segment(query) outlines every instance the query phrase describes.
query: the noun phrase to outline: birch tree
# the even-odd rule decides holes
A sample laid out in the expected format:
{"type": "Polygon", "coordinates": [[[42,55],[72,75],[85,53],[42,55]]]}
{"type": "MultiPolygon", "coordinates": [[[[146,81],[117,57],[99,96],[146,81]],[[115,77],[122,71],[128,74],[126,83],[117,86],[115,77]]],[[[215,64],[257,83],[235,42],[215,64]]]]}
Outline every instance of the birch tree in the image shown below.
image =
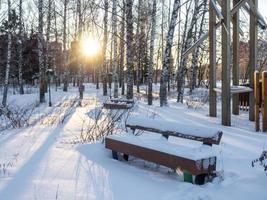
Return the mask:
{"type": "MultiPolygon", "coordinates": [[[[77,3],[78,20],[78,34],[79,42],[81,42],[82,28],[82,15],[81,4],[81,0],[78,0],[77,3]]],[[[79,69],[79,96],[80,100],[83,99],[83,67],[81,61],[81,60],[78,61],[79,69]]],[[[81,55],[78,55],[79,58],[81,58],[81,55]]]]}
{"type": "Polygon", "coordinates": [[[174,30],[175,30],[176,22],[178,15],[178,11],[180,7],[180,0],[175,0],[173,6],[172,16],[171,19],[167,36],[166,41],[166,45],[164,57],[162,70],[160,84],[160,106],[166,105],[167,103],[167,87],[169,74],[170,58],[171,54],[171,50],[173,42],[174,30]]]}
{"type": "Polygon", "coordinates": [[[45,70],[43,56],[43,0],[38,0],[38,38],[38,52],[39,70],[39,99],[40,103],[44,103],[45,101],[45,70]]]}
{"type": "Polygon", "coordinates": [[[121,89],[121,93],[123,96],[125,92],[124,83],[124,65],[125,49],[125,44],[124,40],[125,36],[125,0],[123,0],[122,3],[123,4],[122,9],[122,15],[121,26],[120,43],[120,75],[120,79],[119,81],[121,89]]]}
{"type": "Polygon", "coordinates": [[[63,11],[63,59],[64,75],[64,80],[63,91],[67,92],[68,88],[68,74],[67,65],[66,60],[67,62],[67,51],[66,46],[67,40],[66,42],[67,35],[66,30],[67,32],[67,11],[69,0],[64,0],[63,11]]]}
{"type": "Polygon", "coordinates": [[[102,73],[103,91],[103,95],[106,96],[107,94],[107,73],[108,75],[107,65],[106,52],[108,36],[108,29],[107,31],[108,25],[108,9],[109,5],[108,4],[108,0],[105,0],[104,3],[104,17],[103,21],[104,25],[104,30],[103,47],[102,53],[103,55],[103,68],[102,73]]]}
{"type": "MultiPolygon", "coordinates": [[[[200,47],[198,46],[193,53],[192,58],[192,75],[190,89],[191,92],[195,89],[197,80],[196,81],[197,77],[198,65],[200,51],[200,47]]],[[[198,27],[197,25],[198,23],[195,24],[195,42],[200,38],[204,31],[203,32],[205,17],[206,12],[207,14],[207,0],[203,0],[202,4],[203,6],[203,11],[200,19],[199,30],[198,32],[198,27]]]]}
{"type": "MultiPolygon", "coordinates": [[[[178,94],[177,98],[177,102],[183,102],[184,85],[185,77],[187,70],[186,65],[187,67],[188,56],[181,58],[180,64],[178,69],[177,82],[177,90],[178,94]]],[[[197,21],[197,17],[199,12],[199,8],[198,4],[199,0],[194,0],[194,7],[192,17],[187,34],[185,38],[186,38],[184,42],[182,47],[182,51],[181,55],[191,46],[193,41],[193,37],[194,25],[195,25],[197,21]]]]}
{"type": "Polygon", "coordinates": [[[23,43],[22,38],[23,25],[22,20],[22,0],[20,0],[19,3],[19,30],[18,39],[19,37],[18,46],[19,59],[18,62],[18,81],[20,94],[24,94],[23,82],[22,73],[23,60],[22,49],[22,44],[23,46],[22,41],[23,43]]]}
{"type": "Polygon", "coordinates": [[[7,59],[5,75],[4,88],[2,103],[3,106],[5,107],[7,103],[7,94],[8,90],[9,76],[10,69],[11,53],[12,38],[11,27],[11,0],[9,0],[7,1],[8,5],[8,25],[7,30],[8,38],[7,55],[7,59]]]}
{"type": "Polygon", "coordinates": [[[148,105],[152,105],[153,97],[152,93],[153,89],[153,71],[154,61],[153,63],[154,55],[154,45],[156,29],[156,16],[157,4],[157,0],[153,0],[152,18],[151,38],[150,45],[150,55],[149,60],[148,77],[148,105]]]}
{"type": "Polygon", "coordinates": [[[133,39],[133,13],[132,15],[133,0],[126,0],[126,28],[127,32],[126,37],[127,55],[127,99],[132,99],[133,97],[133,73],[134,63],[133,56],[134,58],[133,39]]]}
{"type": "Polygon", "coordinates": [[[117,0],[113,0],[112,15],[112,33],[113,51],[113,57],[112,70],[113,74],[114,88],[114,98],[118,98],[118,69],[117,46],[117,0]]]}

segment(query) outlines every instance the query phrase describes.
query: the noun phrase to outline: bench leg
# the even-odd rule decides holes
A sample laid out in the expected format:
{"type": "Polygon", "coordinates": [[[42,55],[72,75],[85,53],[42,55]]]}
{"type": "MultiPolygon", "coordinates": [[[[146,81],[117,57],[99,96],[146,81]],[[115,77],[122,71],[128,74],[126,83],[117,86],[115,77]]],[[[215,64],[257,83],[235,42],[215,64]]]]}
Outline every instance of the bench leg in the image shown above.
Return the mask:
{"type": "Polygon", "coordinates": [[[207,176],[207,174],[199,174],[201,175],[196,175],[195,180],[195,184],[199,185],[203,185],[205,183],[205,179],[207,176]]]}
{"type": "Polygon", "coordinates": [[[185,171],[183,172],[184,182],[193,183],[193,178],[192,174],[188,173],[190,172],[185,171]]]}
{"type": "Polygon", "coordinates": [[[123,154],[123,156],[124,160],[128,161],[129,155],[127,154],[123,154]]]}
{"type": "Polygon", "coordinates": [[[119,160],[118,159],[118,153],[117,152],[112,150],[112,155],[113,159],[119,160]]]}

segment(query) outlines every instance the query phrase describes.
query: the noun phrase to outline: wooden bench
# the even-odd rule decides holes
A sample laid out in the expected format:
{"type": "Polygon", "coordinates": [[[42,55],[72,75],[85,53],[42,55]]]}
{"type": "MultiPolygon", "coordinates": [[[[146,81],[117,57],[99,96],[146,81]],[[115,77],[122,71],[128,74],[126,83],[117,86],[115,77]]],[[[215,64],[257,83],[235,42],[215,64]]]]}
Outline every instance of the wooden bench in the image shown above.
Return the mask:
{"type": "Polygon", "coordinates": [[[114,98],[109,100],[103,104],[103,107],[107,109],[129,109],[133,107],[134,101],[130,99],[131,100],[126,99],[114,98]]]}
{"type": "Polygon", "coordinates": [[[207,176],[214,173],[216,170],[216,155],[211,148],[213,144],[219,145],[223,133],[214,129],[203,127],[193,125],[185,128],[185,124],[168,121],[145,119],[139,118],[131,119],[127,121],[126,126],[134,131],[138,129],[139,130],[147,131],[161,134],[165,136],[155,142],[151,140],[144,141],[141,136],[127,135],[121,135],[119,136],[115,135],[106,137],[105,142],[106,148],[112,150],[113,159],[118,159],[118,153],[122,154],[124,159],[127,160],[129,155],[162,165],[176,170],[177,168],[184,173],[184,181],[189,182],[194,182],[197,184],[203,184],[207,176]],[[171,143],[166,140],[170,136],[178,137],[180,138],[198,141],[204,144],[196,148],[187,147],[171,143]],[[197,131],[203,131],[204,130],[208,131],[202,134],[197,131]],[[195,180],[193,180],[195,176],[195,180]]]}

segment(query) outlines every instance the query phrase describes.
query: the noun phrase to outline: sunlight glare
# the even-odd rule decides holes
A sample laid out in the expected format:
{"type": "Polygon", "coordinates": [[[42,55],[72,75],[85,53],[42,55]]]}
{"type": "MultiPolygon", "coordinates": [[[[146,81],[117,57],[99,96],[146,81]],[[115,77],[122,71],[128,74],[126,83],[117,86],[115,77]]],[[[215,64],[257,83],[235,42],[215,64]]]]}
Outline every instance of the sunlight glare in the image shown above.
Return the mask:
{"type": "Polygon", "coordinates": [[[83,51],[85,54],[86,55],[91,57],[94,56],[99,53],[100,49],[100,45],[98,41],[93,38],[89,37],[91,38],[87,38],[83,40],[82,45],[83,51]]]}

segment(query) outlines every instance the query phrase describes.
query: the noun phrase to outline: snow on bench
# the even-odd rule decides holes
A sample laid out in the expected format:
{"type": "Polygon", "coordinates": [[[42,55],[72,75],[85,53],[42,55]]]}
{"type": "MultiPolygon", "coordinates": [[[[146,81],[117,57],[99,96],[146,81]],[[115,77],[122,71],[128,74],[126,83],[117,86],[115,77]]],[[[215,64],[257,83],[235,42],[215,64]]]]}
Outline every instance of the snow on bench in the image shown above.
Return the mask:
{"type": "Polygon", "coordinates": [[[137,129],[152,132],[159,133],[166,137],[171,136],[177,137],[194,140],[203,142],[205,144],[210,145],[215,144],[219,145],[222,135],[222,131],[217,129],[204,126],[202,126],[191,124],[187,124],[177,121],[170,121],[166,120],[152,119],[137,115],[133,115],[128,118],[128,119],[126,123],[126,127],[130,128],[134,131],[137,129]]]}
{"type": "Polygon", "coordinates": [[[169,142],[163,137],[157,137],[156,139],[152,137],[152,134],[147,135],[135,136],[131,134],[127,134],[123,135],[110,135],[105,138],[105,147],[112,150],[112,154],[114,159],[118,159],[118,154],[121,153],[126,161],[129,155],[162,165],[176,170],[177,168],[189,177],[189,181],[184,178],[186,182],[193,182],[193,174],[195,177],[195,183],[199,184],[203,184],[206,176],[213,173],[216,169],[216,155],[211,146],[206,145],[202,145],[199,147],[191,148],[179,145],[174,144],[169,142]]]}
{"type": "Polygon", "coordinates": [[[134,101],[132,100],[123,99],[119,98],[114,98],[109,100],[103,104],[104,108],[109,109],[129,109],[133,107],[133,105],[134,101]]]}
{"type": "Polygon", "coordinates": [[[168,142],[165,138],[158,138],[147,136],[135,136],[131,134],[126,134],[122,135],[111,135],[106,138],[110,139],[135,145],[138,146],[144,147],[150,149],[155,149],[161,152],[181,157],[190,159],[195,161],[203,159],[205,159],[216,156],[216,154],[212,149],[212,147],[206,145],[202,145],[199,147],[190,148],[182,145],[179,145],[168,142]]]}

